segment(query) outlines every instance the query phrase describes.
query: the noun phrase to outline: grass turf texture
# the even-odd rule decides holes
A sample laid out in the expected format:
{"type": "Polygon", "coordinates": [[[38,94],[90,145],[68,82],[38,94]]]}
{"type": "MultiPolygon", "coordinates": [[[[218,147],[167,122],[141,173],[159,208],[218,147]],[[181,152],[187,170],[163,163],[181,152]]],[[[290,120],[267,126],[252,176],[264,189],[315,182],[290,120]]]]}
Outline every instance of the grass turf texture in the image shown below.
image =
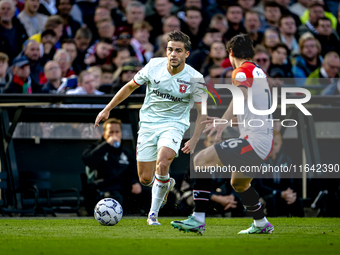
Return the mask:
{"type": "Polygon", "coordinates": [[[250,225],[252,219],[215,218],[207,219],[207,229],[203,236],[192,233],[184,233],[172,228],[170,222],[174,219],[160,218],[161,226],[146,226],[146,219],[123,218],[116,226],[101,226],[93,219],[35,219],[31,220],[0,218],[0,255],[10,255],[15,254],[26,255],[35,254],[39,255],[68,254],[72,255],[97,254],[145,254],[152,255],[171,254],[175,255],[184,254],[220,254],[240,255],[247,254],[271,254],[276,255],[285,254],[316,254],[320,255],[327,254],[340,254],[340,218],[274,218],[270,219],[275,229],[273,234],[259,235],[237,235],[238,231],[245,229],[250,225]]]}

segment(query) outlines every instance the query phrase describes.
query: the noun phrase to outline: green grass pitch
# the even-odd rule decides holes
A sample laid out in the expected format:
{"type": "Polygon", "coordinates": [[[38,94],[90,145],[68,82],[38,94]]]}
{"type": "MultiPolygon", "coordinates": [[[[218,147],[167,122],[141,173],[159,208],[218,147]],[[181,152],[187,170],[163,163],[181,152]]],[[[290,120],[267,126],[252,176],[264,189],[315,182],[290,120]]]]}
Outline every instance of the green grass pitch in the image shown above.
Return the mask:
{"type": "Polygon", "coordinates": [[[251,219],[219,218],[207,218],[207,230],[202,236],[192,233],[184,233],[172,228],[170,224],[171,218],[160,218],[161,226],[146,226],[146,219],[124,217],[116,226],[101,226],[93,219],[65,219],[61,218],[55,219],[16,219],[0,218],[0,255],[10,255],[14,254],[27,255],[52,255],[57,254],[83,255],[88,254],[105,255],[128,254],[143,255],[141,254],[154,255],[170,254],[175,255],[183,254],[232,255],[254,254],[269,255],[316,254],[321,255],[340,254],[340,218],[274,218],[270,219],[275,229],[273,234],[259,235],[237,235],[238,231],[247,228],[252,221],[251,219]]]}

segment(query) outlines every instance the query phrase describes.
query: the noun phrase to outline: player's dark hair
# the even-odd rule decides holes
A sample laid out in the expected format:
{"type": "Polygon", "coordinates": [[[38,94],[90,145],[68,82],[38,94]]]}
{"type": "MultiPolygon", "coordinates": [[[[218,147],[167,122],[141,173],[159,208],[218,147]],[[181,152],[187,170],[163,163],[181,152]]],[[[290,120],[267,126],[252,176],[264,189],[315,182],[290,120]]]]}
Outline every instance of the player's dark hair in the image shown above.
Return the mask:
{"type": "Polygon", "coordinates": [[[105,131],[108,124],[119,124],[120,126],[120,128],[122,128],[122,124],[121,120],[114,118],[110,118],[104,122],[103,125],[103,130],[105,131]]]}
{"type": "Polygon", "coordinates": [[[245,59],[252,59],[254,55],[253,41],[250,38],[247,34],[242,34],[235,36],[229,41],[228,42],[226,46],[227,47],[227,51],[230,52],[230,48],[234,54],[235,59],[236,58],[245,59]]]}
{"type": "Polygon", "coordinates": [[[265,9],[268,7],[279,8],[282,13],[281,8],[282,8],[281,5],[276,2],[266,2],[264,6],[264,10],[265,9]]]}
{"type": "Polygon", "coordinates": [[[173,41],[185,43],[184,44],[185,51],[190,51],[191,46],[191,42],[189,36],[188,36],[182,32],[177,30],[174,31],[169,33],[167,40],[167,42],[173,41]]]}

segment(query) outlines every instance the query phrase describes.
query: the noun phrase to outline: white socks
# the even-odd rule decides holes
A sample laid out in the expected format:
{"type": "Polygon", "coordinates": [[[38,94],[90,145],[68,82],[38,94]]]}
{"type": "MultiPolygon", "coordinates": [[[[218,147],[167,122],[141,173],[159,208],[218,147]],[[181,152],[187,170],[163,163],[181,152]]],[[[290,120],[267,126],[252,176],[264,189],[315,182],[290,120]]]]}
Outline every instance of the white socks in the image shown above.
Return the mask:
{"type": "Polygon", "coordinates": [[[263,219],[257,220],[254,219],[254,223],[256,227],[265,227],[267,225],[268,221],[265,216],[263,219]]]}
{"type": "Polygon", "coordinates": [[[161,205],[168,190],[170,183],[170,175],[168,174],[164,176],[156,174],[154,182],[152,188],[152,199],[151,208],[149,213],[149,217],[153,212],[157,217],[160,209],[161,205]]]}
{"type": "Polygon", "coordinates": [[[197,221],[202,222],[200,223],[205,223],[205,213],[199,212],[201,213],[197,212],[194,212],[193,215],[197,221]]]}

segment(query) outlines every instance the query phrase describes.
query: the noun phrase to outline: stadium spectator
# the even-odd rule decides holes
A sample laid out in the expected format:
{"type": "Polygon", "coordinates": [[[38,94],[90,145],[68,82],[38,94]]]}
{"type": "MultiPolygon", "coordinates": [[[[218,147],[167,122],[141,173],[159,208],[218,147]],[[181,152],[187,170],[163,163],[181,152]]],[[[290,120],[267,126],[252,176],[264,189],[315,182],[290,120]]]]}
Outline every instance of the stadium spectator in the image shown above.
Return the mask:
{"type": "Polygon", "coordinates": [[[319,19],[318,20],[316,28],[318,34],[315,36],[322,46],[321,55],[322,56],[324,57],[328,52],[337,50],[339,47],[339,38],[335,31],[332,28],[331,22],[328,18],[324,17],[319,19]]]}
{"type": "Polygon", "coordinates": [[[225,15],[218,13],[213,16],[210,22],[209,28],[213,28],[218,30],[223,36],[228,30],[228,23],[226,18],[225,15]]]}
{"type": "Polygon", "coordinates": [[[290,6],[288,7],[290,11],[294,13],[298,16],[301,17],[308,8],[308,3],[309,5],[310,0],[298,0],[290,6]]]}
{"type": "Polygon", "coordinates": [[[96,27],[98,34],[99,38],[107,38],[112,40],[114,36],[115,30],[116,29],[110,17],[108,18],[103,18],[96,22],[96,27]]]}
{"type": "Polygon", "coordinates": [[[74,38],[77,31],[81,26],[79,22],[73,19],[73,18],[70,14],[73,4],[74,6],[75,0],[55,0],[55,5],[58,10],[57,14],[61,16],[63,20],[63,33],[60,39],[61,43],[64,39],[70,38],[74,38]]]}
{"type": "Polygon", "coordinates": [[[221,14],[226,15],[227,10],[230,4],[230,1],[226,0],[217,0],[213,3],[208,5],[210,6],[207,7],[207,12],[210,18],[211,18],[216,14],[220,13],[221,14]]]}
{"type": "Polygon", "coordinates": [[[133,47],[131,46],[132,32],[128,27],[119,27],[116,31],[116,35],[115,46],[121,48],[128,48],[131,56],[135,56],[136,54],[133,47]]]}
{"type": "Polygon", "coordinates": [[[15,12],[15,8],[14,4],[12,0],[2,0],[0,3],[0,52],[6,52],[9,58],[9,63],[11,63],[14,57],[15,57],[21,52],[23,43],[27,40],[28,36],[24,27],[18,19],[14,16],[15,12]]]}
{"type": "Polygon", "coordinates": [[[110,94],[112,88],[113,80],[113,70],[111,66],[109,65],[103,65],[101,68],[102,73],[101,80],[101,86],[99,87],[99,91],[101,91],[105,93],[106,94],[110,94]]]}
{"type": "Polygon", "coordinates": [[[88,48],[92,39],[92,35],[91,31],[87,28],[81,28],[77,30],[76,35],[74,39],[77,49],[77,56],[75,60],[73,62],[75,66],[79,66],[80,70],[77,68],[74,70],[77,75],[79,74],[81,70],[86,70],[87,66],[84,62],[85,56],[88,48]]]}
{"type": "MultiPolygon", "coordinates": [[[[297,193],[293,190],[297,189],[297,185],[294,181],[291,176],[281,172],[274,172],[270,173],[267,173],[258,178],[254,178],[254,185],[259,194],[266,202],[267,216],[271,217],[282,216],[292,216],[303,217],[304,215],[302,200],[297,197],[297,193]]],[[[274,130],[274,138],[273,149],[270,155],[264,164],[265,166],[269,165],[273,167],[289,166],[293,163],[289,156],[282,151],[282,138],[280,132],[274,130]]]]}
{"type": "Polygon", "coordinates": [[[71,66],[76,75],[78,75],[82,70],[82,66],[78,64],[75,60],[76,60],[78,54],[76,45],[74,41],[75,40],[69,39],[65,39],[62,44],[61,48],[66,50],[70,56],[71,62],[71,66]]]}
{"type": "Polygon", "coordinates": [[[98,90],[99,90],[101,84],[101,80],[102,72],[100,67],[96,66],[93,66],[87,69],[87,71],[91,74],[93,75],[94,85],[95,83],[95,89],[98,90]]]}
{"type": "Polygon", "coordinates": [[[82,20],[88,25],[88,23],[86,22],[90,21],[92,22],[94,14],[95,11],[98,4],[97,0],[77,0],[77,5],[80,10],[82,16],[82,20]]]}
{"type": "Polygon", "coordinates": [[[166,34],[161,35],[160,42],[159,41],[159,46],[158,50],[154,53],[154,57],[164,57],[168,56],[166,55],[167,39],[169,33],[164,33],[166,34]]]}
{"type": "Polygon", "coordinates": [[[291,53],[292,56],[297,55],[300,53],[300,49],[297,41],[295,37],[295,34],[297,29],[294,18],[288,15],[284,15],[280,18],[279,22],[280,36],[281,41],[286,44],[291,53]]]}
{"type": "Polygon", "coordinates": [[[57,91],[61,84],[61,79],[62,77],[61,70],[58,63],[57,62],[52,60],[53,61],[49,61],[45,64],[44,71],[44,72],[47,82],[42,86],[41,93],[57,93],[57,91]]]}
{"type": "Polygon", "coordinates": [[[192,6],[199,8],[201,11],[202,18],[202,22],[204,26],[204,29],[206,29],[210,21],[210,18],[208,14],[205,10],[206,10],[203,5],[202,0],[185,0],[185,2],[177,11],[177,17],[182,21],[180,22],[184,22],[186,21],[186,17],[185,10],[190,7],[194,7],[192,6]]]}
{"type": "Polygon", "coordinates": [[[254,47],[262,42],[263,38],[263,33],[260,31],[259,31],[261,24],[260,19],[258,13],[257,13],[253,11],[247,11],[245,15],[244,26],[249,36],[253,41],[254,43],[254,47]]]}
{"type": "Polygon", "coordinates": [[[316,25],[317,27],[318,19],[325,17],[325,13],[324,6],[320,3],[315,1],[311,3],[308,9],[304,14],[308,13],[308,16],[303,19],[301,18],[302,23],[303,24],[298,27],[297,35],[298,33],[298,38],[303,34],[307,32],[310,32],[314,34],[317,34],[316,25]]]}
{"type": "Polygon", "coordinates": [[[118,8],[118,1],[114,0],[99,0],[98,2],[98,6],[103,6],[107,8],[110,11],[111,17],[116,27],[119,27],[123,25],[122,21],[123,23],[124,16],[120,10],[118,8]]]}
{"type": "Polygon", "coordinates": [[[289,50],[287,46],[283,43],[277,43],[272,49],[271,59],[271,63],[268,70],[268,76],[272,78],[293,78],[293,76],[291,70],[291,63],[285,64],[286,59],[287,61],[287,56],[289,56],[289,50]]]}
{"type": "Polygon", "coordinates": [[[281,42],[280,35],[279,31],[275,28],[272,27],[268,28],[267,28],[264,33],[263,39],[261,44],[265,47],[271,52],[272,47],[274,47],[277,43],[281,42]]]}
{"type": "Polygon", "coordinates": [[[22,55],[19,55],[18,57],[13,60],[12,67],[13,78],[12,80],[5,89],[4,93],[11,93],[30,94],[39,92],[39,87],[33,81],[30,76],[30,68],[29,63],[30,63],[26,56],[22,55]]]}
{"type": "Polygon", "coordinates": [[[255,64],[257,64],[268,76],[268,71],[270,64],[270,53],[265,47],[261,45],[257,45],[254,49],[255,53],[253,60],[255,64]]]}
{"type": "Polygon", "coordinates": [[[209,73],[209,69],[212,65],[216,65],[222,67],[222,64],[226,57],[227,57],[227,53],[225,44],[222,42],[213,42],[210,47],[210,51],[208,56],[203,64],[200,72],[202,73],[204,77],[208,75],[209,73]]]}
{"type": "Polygon", "coordinates": [[[45,31],[44,36],[46,32],[46,42],[44,38],[44,46],[45,44],[44,51],[47,53],[42,56],[44,57],[40,57],[40,49],[39,44],[35,41],[33,40],[27,41],[26,47],[24,49],[24,54],[27,58],[29,60],[30,70],[30,76],[32,79],[34,84],[44,84],[45,82],[40,83],[40,75],[44,73],[43,72],[44,66],[53,54],[54,49],[53,48],[53,43],[55,43],[55,39],[53,39],[53,35],[50,39],[49,33],[55,33],[52,31],[45,31]],[[47,51],[50,50],[50,52],[47,51]]]}
{"type": "Polygon", "coordinates": [[[312,34],[307,32],[300,37],[299,41],[300,51],[300,55],[296,57],[292,60],[293,67],[292,68],[293,75],[296,79],[296,84],[304,84],[305,80],[300,78],[306,78],[314,71],[318,68],[321,67],[322,59],[320,55],[321,51],[321,47],[320,43],[312,34]]]}
{"type": "Polygon", "coordinates": [[[30,37],[35,34],[40,33],[44,30],[45,24],[47,20],[48,16],[41,14],[37,12],[40,4],[38,0],[25,0],[25,6],[23,12],[22,10],[18,16],[19,21],[20,20],[24,27],[28,36],[30,37]]]}
{"type": "Polygon", "coordinates": [[[215,28],[211,28],[206,31],[206,32],[202,40],[199,44],[197,49],[191,52],[191,53],[187,59],[186,63],[187,63],[195,69],[200,70],[210,51],[210,46],[215,42],[221,42],[222,40],[222,33],[218,30],[215,28]]]}
{"type": "Polygon", "coordinates": [[[112,40],[108,38],[101,38],[98,42],[89,49],[90,53],[88,57],[83,62],[89,66],[99,65],[108,64],[110,60],[111,54],[113,49],[112,40]]]}
{"type": "Polygon", "coordinates": [[[229,28],[228,30],[223,36],[226,41],[228,41],[233,37],[238,34],[242,33],[246,34],[247,32],[243,25],[242,21],[243,17],[243,10],[241,6],[240,5],[232,3],[228,5],[228,8],[226,13],[226,17],[228,22],[229,28]]]}
{"type": "Polygon", "coordinates": [[[237,3],[243,8],[243,12],[245,13],[251,10],[252,6],[253,8],[255,4],[255,0],[238,0],[237,3]]]}
{"type": "Polygon", "coordinates": [[[279,26],[279,21],[282,14],[280,5],[275,2],[271,1],[265,3],[264,10],[265,10],[264,15],[265,20],[262,22],[261,26],[261,30],[263,31],[268,28],[271,27],[278,28],[279,26]]]}
{"type": "Polygon", "coordinates": [[[128,27],[132,30],[132,27],[134,23],[136,23],[144,21],[145,17],[145,7],[141,2],[137,1],[130,1],[126,8],[126,20],[123,24],[123,26],[127,26],[128,27]]]}
{"type": "Polygon", "coordinates": [[[60,67],[63,79],[64,78],[68,78],[74,75],[76,75],[75,74],[71,67],[72,61],[71,63],[71,58],[67,51],[64,49],[59,49],[54,56],[53,60],[55,60],[58,64],[60,67]]]}
{"type": "Polygon", "coordinates": [[[129,201],[128,196],[130,194],[138,195],[142,193],[142,188],[138,181],[136,165],[136,160],[127,149],[122,140],[122,128],[121,121],[115,118],[111,118],[103,123],[103,137],[101,140],[85,149],[82,155],[82,161],[95,173],[95,177],[91,185],[93,190],[85,194],[85,200],[89,200],[87,203],[88,212],[93,214],[93,209],[96,203],[101,199],[105,197],[109,197],[115,199],[125,208],[126,208],[127,203],[136,203],[136,201],[129,201]]]}
{"type": "Polygon", "coordinates": [[[3,93],[4,89],[10,81],[12,77],[9,77],[12,75],[8,75],[11,73],[6,71],[8,71],[9,63],[9,59],[8,55],[2,52],[0,52],[0,93],[3,93]]]}
{"type": "MultiPolygon", "coordinates": [[[[121,68],[118,69],[120,73],[118,77],[114,80],[110,94],[115,94],[128,82],[132,80],[134,76],[140,69],[140,67],[136,66],[136,62],[135,64],[134,61],[130,59],[130,60],[124,62],[121,68]]],[[[136,89],[133,93],[138,94],[145,94],[145,86],[141,86],[141,87],[136,89]]]]}
{"type": "Polygon", "coordinates": [[[100,37],[98,33],[97,24],[97,22],[103,19],[111,19],[110,11],[108,10],[106,6],[97,6],[94,11],[94,14],[92,15],[87,16],[84,21],[86,24],[86,26],[90,29],[92,33],[92,37],[91,44],[94,44],[100,37]]]}
{"type": "MultiPolygon", "coordinates": [[[[58,49],[60,49],[61,46],[60,39],[63,33],[63,19],[58,15],[51,15],[53,16],[49,16],[45,24],[45,26],[44,31],[49,30],[53,30],[55,34],[55,43],[53,46],[58,49]]],[[[29,38],[29,40],[34,40],[41,44],[42,40],[42,33],[36,33],[29,38]]],[[[43,55],[43,51],[44,51],[43,47],[41,47],[41,55],[43,55]]]]}
{"type": "Polygon", "coordinates": [[[156,38],[155,43],[155,49],[153,50],[157,51],[160,47],[162,44],[162,39],[163,35],[173,31],[177,30],[181,31],[181,23],[179,19],[175,16],[172,15],[172,16],[167,17],[164,21],[162,28],[163,34],[160,35],[156,38]]]}
{"type": "MultiPolygon", "coordinates": [[[[340,8],[339,6],[337,17],[337,25],[336,30],[338,35],[340,36],[340,8]]],[[[340,54],[340,51],[339,52],[340,54]]]]}
{"type": "MultiPolygon", "coordinates": [[[[130,51],[126,48],[118,48],[113,52],[112,59],[112,66],[115,72],[113,80],[114,79],[118,76],[116,72],[121,66],[122,68],[123,63],[127,61],[130,56],[131,58],[130,51]]],[[[119,70],[118,73],[120,72],[119,70]]]]}
{"type": "Polygon", "coordinates": [[[188,7],[185,11],[186,16],[186,20],[182,27],[182,32],[189,36],[190,37],[191,45],[191,51],[197,49],[199,43],[204,35],[205,31],[205,26],[202,22],[203,18],[202,17],[202,13],[200,9],[194,6],[190,7],[188,7]]]}
{"type": "Polygon", "coordinates": [[[155,0],[154,3],[155,8],[156,12],[152,15],[145,18],[145,22],[146,21],[150,24],[152,24],[152,28],[153,28],[150,34],[150,42],[154,42],[157,37],[163,33],[162,27],[163,25],[164,20],[171,15],[171,9],[173,6],[173,4],[171,0],[155,0]]]}
{"type": "Polygon", "coordinates": [[[153,51],[154,47],[149,41],[150,36],[150,32],[152,28],[148,22],[145,21],[140,23],[135,23],[133,26],[133,37],[131,40],[131,45],[133,48],[136,54],[136,56],[139,62],[145,65],[149,62],[149,61],[153,56],[153,51]]]}
{"type": "Polygon", "coordinates": [[[101,95],[105,93],[96,90],[95,85],[96,87],[93,75],[87,71],[83,71],[79,74],[78,78],[78,82],[77,86],[75,89],[71,89],[66,92],[66,94],[75,95],[87,95],[85,94],[92,95],[101,95]]]}
{"type": "MultiPolygon", "coordinates": [[[[335,82],[336,81],[340,78],[340,60],[339,55],[335,52],[328,52],[325,56],[324,60],[321,66],[311,73],[308,77],[306,84],[306,85],[308,89],[308,85],[320,85],[325,87],[330,84],[335,82]]],[[[320,90],[309,89],[312,95],[313,94],[320,94],[320,90]]]]}
{"type": "Polygon", "coordinates": [[[290,11],[289,6],[291,2],[291,0],[275,0],[281,7],[281,14],[283,15],[287,15],[291,16],[295,20],[296,26],[297,27],[301,25],[301,21],[298,15],[294,14],[296,13],[290,11]]]}
{"type": "Polygon", "coordinates": [[[336,17],[330,12],[325,11],[325,5],[323,0],[319,0],[317,1],[311,1],[310,0],[308,9],[306,10],[304,14],[300,17],[302,24],[306,24],[313,32],[314,30],[318,19],[322,17],[326,17],[331,20],[333,29],[336,29],[336,25],[337,21],[336,17]]]}

